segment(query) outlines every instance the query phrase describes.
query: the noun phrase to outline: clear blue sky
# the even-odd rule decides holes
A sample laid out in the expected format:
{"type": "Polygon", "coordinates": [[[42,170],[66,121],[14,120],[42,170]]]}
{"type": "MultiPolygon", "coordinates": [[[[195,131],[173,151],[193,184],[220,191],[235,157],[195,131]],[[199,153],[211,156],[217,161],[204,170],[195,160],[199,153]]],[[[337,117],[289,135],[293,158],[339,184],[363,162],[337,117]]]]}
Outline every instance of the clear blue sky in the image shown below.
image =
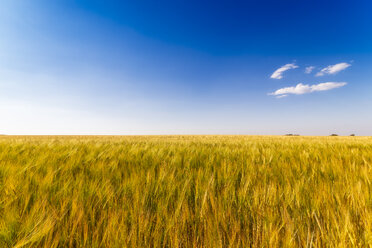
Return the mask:
{"type": "Polygon", "coordinates": [[[372,0],[350,1],[301,1],[297,0],[269,1],[140,1],[4,0],[0,9],[0,133],[11,134],[274,134],[297,133],[305,135],[352,134],[372,136],[372,0]]]}

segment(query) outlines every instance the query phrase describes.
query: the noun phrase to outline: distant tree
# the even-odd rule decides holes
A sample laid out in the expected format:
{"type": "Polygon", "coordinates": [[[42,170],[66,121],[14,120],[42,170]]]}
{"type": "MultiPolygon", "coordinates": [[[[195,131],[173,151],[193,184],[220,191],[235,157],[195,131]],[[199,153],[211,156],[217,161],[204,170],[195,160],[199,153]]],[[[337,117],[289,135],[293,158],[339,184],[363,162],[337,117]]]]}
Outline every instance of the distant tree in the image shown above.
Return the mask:
{"type": "Polygon", "coordinates": [[[338,134],[332,134],[329,136],[338,136],[338,134]]]}
{"type": "Polygon", "coordinates": [[[351,134],[350,136],[355,136],[355,134],[351,134]]]}

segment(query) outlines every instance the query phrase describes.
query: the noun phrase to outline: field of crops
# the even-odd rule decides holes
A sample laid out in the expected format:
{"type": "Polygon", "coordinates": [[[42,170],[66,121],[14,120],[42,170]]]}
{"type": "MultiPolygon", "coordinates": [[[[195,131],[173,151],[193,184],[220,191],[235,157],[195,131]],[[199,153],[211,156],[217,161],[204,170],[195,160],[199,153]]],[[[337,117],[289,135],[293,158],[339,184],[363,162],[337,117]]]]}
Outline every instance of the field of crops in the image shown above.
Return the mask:
{"type": "Polygon", "coordinates": [[[353,247],[372,247],[372,137],[302,137],[258,136],[94,136],[0,136],[0,247],[251,247],[353,247]]]}

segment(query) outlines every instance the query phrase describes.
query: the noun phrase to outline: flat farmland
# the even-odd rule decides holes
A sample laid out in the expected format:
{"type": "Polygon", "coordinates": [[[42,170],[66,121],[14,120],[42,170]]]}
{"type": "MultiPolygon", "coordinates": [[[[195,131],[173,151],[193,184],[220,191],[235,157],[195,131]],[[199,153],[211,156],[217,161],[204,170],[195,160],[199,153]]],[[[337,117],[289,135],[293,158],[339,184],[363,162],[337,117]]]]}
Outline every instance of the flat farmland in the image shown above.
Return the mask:
{"type": "Polygon", "coordinates": [[[210,136],[0,136],[0,247],[7,247],[326,247],[372,247],[372,137],[210,136]]]}

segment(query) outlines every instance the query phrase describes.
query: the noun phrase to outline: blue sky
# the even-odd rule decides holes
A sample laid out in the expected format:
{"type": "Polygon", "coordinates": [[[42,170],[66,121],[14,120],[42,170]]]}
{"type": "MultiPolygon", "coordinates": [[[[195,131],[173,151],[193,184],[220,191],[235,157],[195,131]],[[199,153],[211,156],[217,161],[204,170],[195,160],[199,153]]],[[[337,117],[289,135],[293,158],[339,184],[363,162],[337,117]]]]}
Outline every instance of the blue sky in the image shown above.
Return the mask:
{"type": "Polygon", "coordinates": [[[367,0],[355,1],[184,1],[91,1],[4,0],[0,9],[0,133],[9,134],[274,134],[297,133],[305,135],[328,135],[332,133],[343,134],[372,135],[372,2],[367,0]],[[287,70],[278,73],[273,76],[274,72],[282,67],[287,70]],[[307,67],[314,68],[310,73],[304,73],[307,67]]]}

